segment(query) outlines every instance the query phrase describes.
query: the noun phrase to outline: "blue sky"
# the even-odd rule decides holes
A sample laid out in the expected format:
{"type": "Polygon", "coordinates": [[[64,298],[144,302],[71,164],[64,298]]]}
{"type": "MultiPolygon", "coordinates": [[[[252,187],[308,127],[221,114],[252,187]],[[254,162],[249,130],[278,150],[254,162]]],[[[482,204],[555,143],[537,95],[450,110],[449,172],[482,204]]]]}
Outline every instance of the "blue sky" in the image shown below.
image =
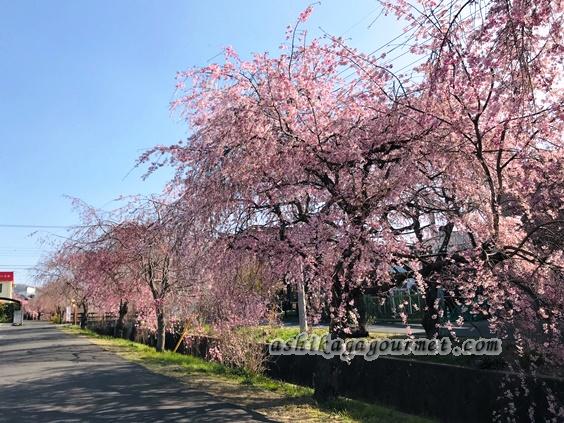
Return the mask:
{"type": "MultiPolygon", "coordinates": [[[[77,219],[66,196],[78,197],[97,207],[112,208],[111,201],[121,195],[161,192],[168,173],[162,172],[146,181],[141,180],[142,170],[133,168],[137,157],[146,149],[156,144],[174,143],[186,135],[187,127],[169,112],[168,105],[174,94],[174,78],[177,71],[209,63],[226,46],[232,45],[243,58],[255,51],[277,52],[286,28],[311,1],[241,1],[53,0],[0,0],[0,53],[0,196],[0,270],[16,270],[16,282],[32,282],[28,267],[36,264],[44,249],[38,241],[49,233],[64,235],[65,229],[50,228],[8,227],[4,225],[34,225],[63,226],[77,224],[77,219]]],[[[329,33],[351,39],[349,43],[369,53],[402,32],[401,26],[391,18],[381,17],[368,27],[381,12],[375,0],[357,0],[350,2],[327,0],[317,6],[306,27],[312,36],[321,33],[320,26],[329,33]]]]}

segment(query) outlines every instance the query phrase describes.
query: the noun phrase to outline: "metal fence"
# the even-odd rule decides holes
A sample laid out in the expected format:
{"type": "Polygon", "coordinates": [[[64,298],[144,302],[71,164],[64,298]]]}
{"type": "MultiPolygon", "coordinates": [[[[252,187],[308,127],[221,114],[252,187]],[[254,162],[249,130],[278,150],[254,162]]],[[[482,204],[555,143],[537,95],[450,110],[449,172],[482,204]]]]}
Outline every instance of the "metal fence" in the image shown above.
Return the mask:
{"type": "MultiPolygon", "coordinates": [[[[410,320],[417,320],[422,318],[425,305],[425,300],[418,291],[405,289],[392,290],[383,301],[375,297],[368,295],[364,296],[364,306],[366,311],[367,323],[371,324],[383,320],[401,320],[401,312],[405,313],[410,320]]],[[[469,309],[460,307],[446,294],[444,290],[439,289],[438,297],[439,301],[439,307],[444,311],[441,319],[442,323],[451,322],[456,321],[459,317],[463,317],[465,321],[477,321],[484,320],[487,316],[471,313],[469,309]]]]}

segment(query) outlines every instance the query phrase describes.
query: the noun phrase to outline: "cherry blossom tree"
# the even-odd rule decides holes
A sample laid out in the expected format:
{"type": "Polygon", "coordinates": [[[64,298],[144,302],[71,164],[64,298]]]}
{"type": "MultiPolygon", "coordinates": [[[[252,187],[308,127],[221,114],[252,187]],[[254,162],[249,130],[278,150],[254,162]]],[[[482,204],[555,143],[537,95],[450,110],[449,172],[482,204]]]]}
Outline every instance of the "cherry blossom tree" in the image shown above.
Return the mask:
{"type": "MultiPolygon", "coordinates": [[[[491,321],[505,315],[514,326],[517,318],[530,327],[542,321],[547,335],[558,335],[557,322],[562,316],[562,299],[558,286],[562,273],[561,237],[556,236],[562,232],[562,116],[563,92],[557,81],[562,75],[562,6],[554,2],[491,2],[452,2],[447,5],[422,2],[419,10],[403,3],[387,5],[400,15],[419,25],[417,51],[430,54],[430,60],[420,67],[427,77],[417,88],[420,95],[405,101],[409,107],[436,122],[433,131],[425,142],[428,148],[418,168],[428,180],[410,200],[408,211],[403,216],[421,229],[421,224],[412,216],[430,216],[444,228],[443,246],[431,260],[421,260],[424,274],[446,280],[466,269],[466,284],[455,283],[465,302],[470,302],[479,290],[488,303],[481,301],[483,314],[495,316],[491,321]],[[454,228],[469,235],[466,254],[447,254],[446,248],[454,228]],[[539,242],[543,235],[551,238],[549,243],[539,242]]],[[[432,294],[427,303],[428,315],[437,316],[436,301],[432,294]]],[[[435,281],[427,291],[427,295],[434,293],[435,281]]]]}
{"type": "Polygon", "coordinates": [[[55,316],[62,321],[64,308],[69,304],[69,300],[67,296],[67,290],[62,280],[55,278],[53,274],[45,274],[43,264],[38,271],[36,277],[44,284],[36,289],[36,296],[30,300],[26,305],[26,311],[35,318],[40,319],[46,316],[55,316]]]}
{"type": "Polygon", "coordinates": [[[179,218],[178,213],[180,208],[173,207],[160,199],[152,198],[134,202],[128,206],[124,216],[111,230],[111,238],[119,242],[119,248],[124,251],[124,264],[135,279],[139,281],[150,294],[156,321],[156,351],[164,351],[165,331],[167,324],[167,311],[186,307],[174,303],[180,299],[188,303],[195,297],[200,267],[199,263],[204,252],[206,243],[198,237],[197,231],[193,231],[189,221],[179,218]]]}
{"type": "MultiPolygon", "coordinates": [[[[547,1],[526,1],[476,1],[440,3],[422,1],[415,5],[399,2],[386,5],[417,29],[414,51],[430,58],[419,69],[425,76],[423,82],[412,88],[418,95],[402,100],[405,105],[434,122],[432,131],[422,147],[423,154],[417,168],[427,179],[427,183],[411,187],[408,201],[394,218],[404,224],[402,229],[415,235],[411,257],[416,259],[421,288],[426,296],[425,325],[428,335],[436,336],[441,311],[438,305],[437,288],[444,288],[458,304],[487,317],[492,330],[507,335],[521,355],[541,356],[545,363],[562,363],[561,332],[560,322],[564,311],[562,284],[564,263],[562,253],[563,242],[562,123],[563,111],[562,68],[562,3],[547,1]],[[452,248],[454,234],[465,237],[463,248],[452,248]],[[433,250],[428,239],[434,235],[436,242],[433,250]]],[[[559,408],[549,401],[548,405],[556,415],[559,408]]]]}
{"type": "Polygon", "coordinates": [[[87,254],[73,250],[68,249],[65,247],[52,253],[41,265],[40,277],[49,289],[44,289],[44,293],[49,292],[53,298],[63,301],[57,305],[57,312],[62,314],[62,307],[68,306],[74,304],[81,309],[81,317],[80,324],[81,328],[85,328],[87,323],[88,313],[92,304],[93,292],[92,275],[88,266],[88,259],[87,254]]]}
{"type": "MultiPolygon", "coordinates": [[[[187,144],[157,147],[141,159],[145,162],[158,153],[165,154],[178,171],[176,181],[185,189],[182,198],[192,206],[204,225],[212,222],[219,234],[237,238],[237,247],[258,251],[268,244],[277,244],[276,251],[285,257],[281,266],[309,271],[309,292],[323,293],[330,309],[332,334],[349,337],[359,320],[357,309],[364,286],[377,285],[387,290],[391,285],[389,270],[393,250],[400,248],[382,218],[414,174],[404,171],[411,163],[411,144],[429,131],[413,119],[418,116],[406,108],[404,114],[392,91],[386,89],[392,77],[371,58],[346,47],[338,40],[325,43],[317,40],[307,43],[305,36],[294,29],[288,33],[288,52],[274,58],[259,53],[250,61],[242,61],[231,48],[226,51],[226,62],[222,65],[215,64],[180,74],[179,86],[183,93],[175,106],[182,110],[193,132],[187,144]],[[340,76],[344,67],[354,65],[359,73],[357,78],[346,80],[340,76]],[[414,129],[410,132],[402,129],[407,126],[414,129]],[[363,61],[363,67],[354,64],[363,61]]],[[[164,164],[167,160],[152,164],[151,171],[164,164]]]]}
{"type": "MultiPolygon", "coordinates": [[[[298,25],[307,18],[308,10],[288,32],[287,52],[273,58],[259,53],[250,61],[241,60],[232,49],[227,49],[224,65],[215,64],[180,74],[178,86],[182,93],[175,105],[185,116],[193,132],[186,144],[156,147],[141,158],[141,162],[152,161],[151,172],[168,162],[177,168],[175,184],[199,225],[212,228],[216,238],[229,238],[233,248],[251,251],[264,257],[281,278],[291,274],[294,281],[306,276],[309,292],[318,311],[325,306],[329,309],[331,334],[341,337],[367,335],[358,312],[364,289],[370,287],[386,292],[395,284],[389,272],[400,251],[407,251],[405,243],[397,241],[394,230],[386,222],[386,216],[401,200],[404,187],[415,185],[420,174],[404,170],[413,166],[419,144],[432,130],[427,118],[402,105],[392,84],[393,76],[373,58],[347,47],[339,40],[307,42],[305,34],[298,32],[298,25]],[[346,66],[355,69],[356,77],[348,79],[341,76],[346,66]],[[159,152],[165,159],[153,159],[159,152]]],[[[335,389],[330,388],[322,396],[335,395],[335,389]]]]}
{"type": "MultiPolygon", "coordinates": [[[[383,60],[348,47],[341,38],[309,39],[301,29],[313,9],[307,8],[288,31],[280,55],[258,54],[243,61],[232,48],[225,49],[225,61],[178,74],[178,98],[172,106],[184,116],[191,132],[187,141],[153,148],[139,159],[149,165],[149,173],[167,164],[177,171],[164,196],[135,200],[109,215],[82,206],[82,224],[45,264],[50,286],[65,286],[65,295],[82,306],[85,320],[90,308],[118,311],[118,333],[131,304],[150,307],[157,338],[156,350],[164,350],[166,324],[195,314],[199,320],[229,328],[261,322],[267,314],[270,301],[282,281],[304,284],[313,321],[328,310],[331,336],[366,336],[361,303],[366,288],[383,296],[399,283],[392,270],[400,266],[410,271],[425,299],[423,324],[428,336],[438,336],[441,326],[440,291],[445,291],[453,304],[487,317],[492,329],[511,338],[519,352],[534,351],[553,364],[562,360],[560,321],[564,312],[562,288],[564,207],[562,128],[564,118],[562,76],[562,3],[545,0],[434,1],[420,0],[413,4],[402,1],[382,3],[386,10],[407,21],[412,51],[426,59],[416,70],[423,75],[422,81],[395,74],[383,60]]],[[[316,379],[316,393],[321,399],[338,395],[336,367],[329,364],[326,373],[316,379]]]]}
{"type": "Polygon", "coordinates": [[[547,335],[556,335],[563,302],[558,287],[562,269],[561,238],[561,177],[562,89],[556,84],[561,72],[561,6],[554,2],[505,1],[437,3],[433,1],[383,3],[385,7],[407,21],[414,33],[412,51],[429,59],[417,69],[423,73],[423,82],[416,83],[394,73],[377,59],[346,46],[341,39],[307,41],[306,33],[297,30],[311,12],[309,7],[289,30],[281,55],[256,54],[252,60],[241,60],[232,48],[226,49],[225,62],[179,74],[179,97],[173,106],[182,111],[192,131],[187,143],[156,147],[140,159],[151,162],[150,172],[167,163],[178,169],[174,182],[201,225],[211,225],[218,237],[231,237],[233,247],[261,253],[278,275],[307,275],[310,300],[329,306],[332,333],[341,337],[362,334],[359,298],[367,286],[386,292],[396,284],[390,269],[399,264],[413,269],[426,299],[424,326],[431,337],[437,335],[440,312],[436,289],[445,287],[457,302],[498,321],[542,326],[547,335]],[[343,69],[352,69],[352,78],[342,78],[343,69]],[[451,248],[457,234],[464,244],[451,248]],[[551,241],[541,241],[546,233],[551,241]]]}

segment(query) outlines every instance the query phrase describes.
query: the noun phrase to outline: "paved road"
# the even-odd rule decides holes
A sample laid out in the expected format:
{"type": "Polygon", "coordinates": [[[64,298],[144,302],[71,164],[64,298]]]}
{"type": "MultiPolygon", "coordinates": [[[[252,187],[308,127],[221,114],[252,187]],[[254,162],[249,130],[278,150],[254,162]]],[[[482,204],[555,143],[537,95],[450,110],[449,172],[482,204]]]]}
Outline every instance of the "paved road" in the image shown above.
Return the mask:
{"type": "Polygon", "coordinates": [[[0,422],[113,422],[117,421],[132,422],[264,422],[270,421],[261,415],[232,404],[223,402],[204,392],[189,389],[173,379],[153,373],[138,365],[126,361],[113,353],[104,350],[85,339],[63,333],[50,324],[27,321],[21,328],[0,324],[0,422]]]}

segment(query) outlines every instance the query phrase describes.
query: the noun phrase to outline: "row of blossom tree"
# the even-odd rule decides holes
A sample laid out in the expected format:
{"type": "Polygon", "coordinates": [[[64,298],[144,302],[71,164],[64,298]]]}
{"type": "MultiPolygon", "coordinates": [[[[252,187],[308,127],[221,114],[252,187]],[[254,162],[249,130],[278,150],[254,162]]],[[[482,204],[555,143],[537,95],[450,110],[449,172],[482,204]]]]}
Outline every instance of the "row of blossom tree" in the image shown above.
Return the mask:
{"type": "MultiPolygon", "coordinates": [[[[69,286],[80,284],[78,300],[85,306],[92,299],[105,300],[123,316],[132,302],[155,319],[162,350],[167,311],[180,320],[193,313],[207,321],[258,322],[268,312],[273,293],[282,280],[306,285],[309,318],[315,322],[324,310],[329,314],[331,334],[342,337],[366,335],[360,303],[367,288],[383,297],[400,282],[392,269],[405,268],[425,298],[423,324],[428,336],[437,336],[442,313],[437,292],[442,288],[455,303],[487,318],[496,333],[509,334],[519,351],[536,351],[553,364],[563,359],[560,323],[563,311],[563,190],[562,123],[564,115],[562,77],[562,3],[548,0],[518,0],[448,1],[418,0],[415,5],[403,1],[381,2],[385,10],[407,22],[408,48],[425,61],[415,69],[421,78],[395,73],[391,63],[351,48],[340,38],[308,39],[302,27],[313,9],[307,8],[289,30],[280,55],[258,54],[244,61],[229,47],[222,62],[178,74],[178,97],[172,107],[182,113],[191,131],[187,141],[155,147],[140,158],[152,173],[162,166],[172,166],[177,172],[168,186],[166,200],[137,200],[118,218],[86,217],[85,227],[52,258],[62,269],[69,286]]],[[[329,385],[323,395],[334,394],[329,385]]]]}
{"type": "Polygon", "coordinates": [[[161,198],[131,198],[126,206],[110,213],[98,211],[77,200],[76,205],[81,212],[82,224],[39,267],[38,276],[45,284],[36,300],[28,305],[29,311],[53,312],[58,307],[60,312],[65,305],[74,305],[80,313],[80,327],[86,327],[89,313],[112,313],[116,315],[115,335],[122,336],[126,317],[129,313],[134,323],[144,325],[156,332],[156,351],[163,351],[167,326],[177,322],[187,321],[193,324],[227,324],[230,328],[244,324],[257,324],[266,315],[265,310],[274,288],[267,283],[269,279],[257,257],[251,254],[238,255],[229,248],[226,241],[206,238],[211,232],[196,229],[195,225],[187,219],[181,204],[163,202],[161,198]]]}

